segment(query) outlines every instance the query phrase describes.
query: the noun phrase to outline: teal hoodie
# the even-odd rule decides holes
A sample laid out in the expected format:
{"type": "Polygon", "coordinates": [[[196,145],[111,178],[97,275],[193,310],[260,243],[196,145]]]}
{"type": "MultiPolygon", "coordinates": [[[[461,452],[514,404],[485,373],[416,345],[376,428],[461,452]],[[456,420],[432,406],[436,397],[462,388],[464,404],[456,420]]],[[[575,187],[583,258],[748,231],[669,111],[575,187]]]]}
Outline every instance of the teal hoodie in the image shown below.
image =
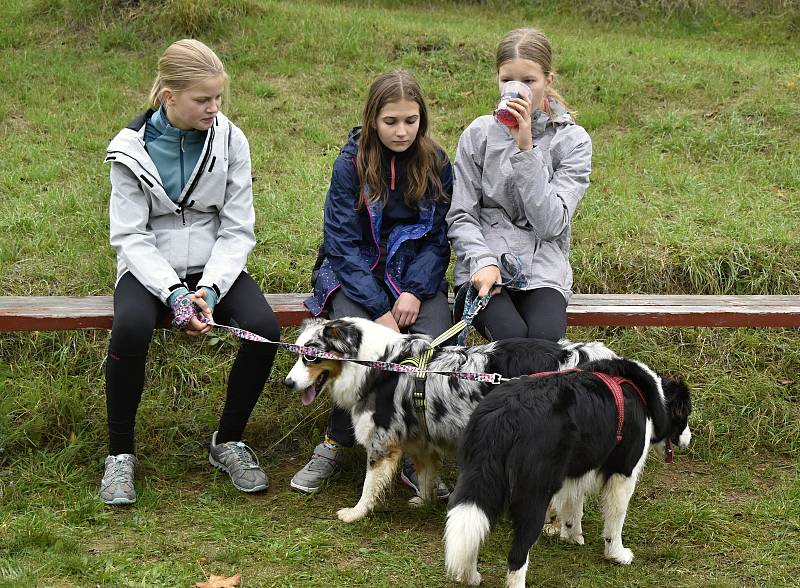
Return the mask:
{"type": "Polygon", "coordinates": [[[204,146],[207,131],[191,130],[182,130],[172,126],[167,117],[163,107],[160,107],[147,122],[144,138],[148,154],[156,166],[164,188],[171,200],[176,202],[199,160],[204,146]]]}

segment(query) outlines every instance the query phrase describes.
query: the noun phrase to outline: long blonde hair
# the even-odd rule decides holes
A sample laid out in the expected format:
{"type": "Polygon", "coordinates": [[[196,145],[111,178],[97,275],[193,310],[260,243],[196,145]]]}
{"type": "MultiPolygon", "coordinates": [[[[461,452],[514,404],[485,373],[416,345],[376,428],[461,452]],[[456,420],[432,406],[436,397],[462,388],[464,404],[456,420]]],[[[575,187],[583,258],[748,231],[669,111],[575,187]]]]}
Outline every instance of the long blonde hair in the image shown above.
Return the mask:
{"type": "MultiPolygon", "coordinates": [[[[549,40],[542,31],[534,28],[521,28],[513,30],[506,34],[497,46],[496,55],[496,72],[505,63],[514,59],[520,58],[532,61],[540,65],[545,75],[552,75],[555,79],[556,73],[552,67],[552,48],[549,40]]],[[[555,99],[568,111],[572,113],[563,97],[555,89],[551,83],[546,90],[546,95],[555,99]]]]}
{"type": "Polygon", "coordinates": [[[388,190],[381,172],[381,143],[377,130],[377,121],[380,111],[386,104],[403,100],[415,102],[419,107],[420,116],[418,132],[413,144],[407,148],[411,156],[406,167],[409,177],[408,188],[404,195],[404,201],[411,209],[419,209],[421,202],[430,191],[433,200],[438,200],[443,194],[441,171],[444,162],[440,158],[441,147],[428,135],[429,127],[428,111],[418,82],[408,71],[400,69],[379,76],[371,85],[363,113],[363,120],[356,165],[361,185],[360,190],[359,207],[386,199],[388,195],[388,190]],[[368,192],[363,188],[370,187],[368,192]]]}
{"type": "Polygon", "coordinates": [[[158,109],[161,104],[160,94],[165,87],[175,91],[185,90],[210,77],[222,76],[225,83],[225,94],[227,94],[229,79],[222,62],[213,50],[198,40],[192,39],[182,39],[171,44],[165,51],[159,59],[157,73],[148,98],[148,107],[158,109]]]}

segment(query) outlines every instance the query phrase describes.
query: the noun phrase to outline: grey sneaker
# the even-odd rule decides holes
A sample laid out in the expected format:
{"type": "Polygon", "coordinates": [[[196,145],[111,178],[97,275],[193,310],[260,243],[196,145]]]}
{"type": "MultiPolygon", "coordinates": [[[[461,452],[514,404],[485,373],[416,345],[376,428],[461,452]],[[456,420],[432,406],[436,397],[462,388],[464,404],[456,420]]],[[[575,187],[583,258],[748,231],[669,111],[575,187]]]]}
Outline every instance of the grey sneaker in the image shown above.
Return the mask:
{"type": "Polygon", "coordinates": [[[236,442],[232,441],[219,444],[216,443],[217,430],[212,437],[209,454],[209,462],[216,467],[229,475],[235,487],[242,492],[252,493],[267,489],[269,482],[266,474],[261,468],[257,457],[251,448],[241,441],[236,442]]]}
{"type": "Polygon", "coordinates": [[[132,454],[121,454],[114,456],[110,455],[106,457],[104,474],[101,482],[100,497],[105,504],[114,505],[126,505],[133,504],[136,500],[136,494],[134,486],[134,474],[138,459],[132,454]]]}
{"type": "MultiPolygon", "coordinates": [[[[415,466],[413,460],[406,456],[400,474],[400,481],[407,486],[419,497],[419,482],[415,466]]],[[[449,489],[440,477],[437,477],[435,481],[435,491],[438,499],[444,501],[448,500],[450,493],[449,489]]]]}
{"type": "Polygon", "coordinates": [[[323,442],[315,447],[314,453],[310,461],[300,470],[295,474],[290,483],[291,488],[297,491],[309,494],[317,492],[327,480],[334,480],[341,472],[340,467],[336,460],[336,456],[337,452],[326,447],[323,442]]]}

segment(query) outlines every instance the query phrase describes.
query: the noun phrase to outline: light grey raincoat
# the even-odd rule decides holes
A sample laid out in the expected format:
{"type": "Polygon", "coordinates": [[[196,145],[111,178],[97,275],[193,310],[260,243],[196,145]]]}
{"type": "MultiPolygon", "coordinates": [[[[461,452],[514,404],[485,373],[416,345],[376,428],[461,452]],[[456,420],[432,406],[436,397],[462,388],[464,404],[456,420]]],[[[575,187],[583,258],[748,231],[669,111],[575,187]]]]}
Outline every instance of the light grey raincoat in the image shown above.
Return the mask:
{"type": "Polygon", "coordinates": [[[221,299],[245,267],[247,257],[255,244],[251,165],[248,141],[242,131],[219,112],[208,133],[202,153],[177,202],[173,202],[165,192],[158,170],[145,149],[144,136],[145,120],[153,111],[148,111],[122,130],[109,144],[105,161],[111,163],[110,241],[117,254],[117,280],[128,271],[153,294],[164,301],[188,274],[203,273],[198,285],[214,288],[221,299]]]}
{"type": "Polygon", "coordinates": [[[572,291],[572,271],[569,258],[572,216],[588,187],[591,168],[592,144],[588,133],[572,119],[560,103],[550,98],[552,117],[541,111],[533,112],[532,132],[534,149],[521,152],[508,129],[489,115],[478,117],[460,136],[455,163],[455,177],[451,206],[447,216],[448,234],[457,257],[454,275],[455,285],[467,283],[475,272],[488,265],[500,266],[503,281],[510,279],[500,263],[500,256],[507,252],[517,255],[521,261],[525,282],[521,289],[549,287],[560,291],[568,302],[572,291]]]}

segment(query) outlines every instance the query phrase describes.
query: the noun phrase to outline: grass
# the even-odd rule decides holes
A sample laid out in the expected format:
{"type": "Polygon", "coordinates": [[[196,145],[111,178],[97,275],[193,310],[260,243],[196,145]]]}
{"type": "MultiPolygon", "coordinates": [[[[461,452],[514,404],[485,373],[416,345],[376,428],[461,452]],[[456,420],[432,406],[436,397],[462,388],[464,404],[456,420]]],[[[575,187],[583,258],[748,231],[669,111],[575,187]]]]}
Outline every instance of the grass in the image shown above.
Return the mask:
{"type": "MultiPolygon", "coordinates": [[[[793,294],[800,290],[800,95],[795,8],[782,0],[721,13],[726,3],[681,2],[670,15],[659,0],[647,4],[654,12],[640,19],[626,0],[593,3],[594,10],[571,10],[559,2],[271,2],[227,0],[214,4],[185,0],[148,3],[117,0],[4,0],[0,47],[7,100],[0,102],[0,195],[0,282],[6,295],[111,294],[115,259],[107,241],[108,169],[101,163],[107,141],[143,106],[158,55],[171,40],[193,32],[218,50],[232,77],[232,100],[225,110],[248,134],[253,158],[258,242],[248,267],[266,292],[306,291],[320,236],[321,211],[333,160],[349,128],[356,124],[370,79],[383,70],[404,66],[417,74],[427,95],[436,136],[452,156],[461,130],[475,117],[489,111],[497,93],[492,74],[494,45],[504,32],[523,23],[541,26],[554,42],[560,88],[594,139],[593,182],[575,221],[572,257],[578,292],[793,294]]],[[[335,518],[335,509],[354,504],[360,491],[364,453],[359,448],[346,454],[342,479],[320,496],[306,497],[288,491],[288,479],[304,462],[324,427],[328,398],[304,409],[280,384],[293,358],[282,352],[246,432],[273,481],[267,494],[244,497],[208,467],[204,451],[223,401],[225,380],[237,344],[226,337],[191,342],[172,332],[157,332],[152,345],[145,394],[137,422],[139,503],[131,509],[107,509],[95,498],[106,444],[103,364],[108,332],[0,333],[0,586],[188,586],[211,575],[243,574],[244,586],[446,586],[442,562],[443,506],[409,509],[399,488],[370,520],[346,527],[335,518]]],[[[552,586],[787,586],[800,574],[800,486],[796,456],[800,450],[800,339],[795,329],[569,329],[572,339],[601,339],[620,352],[687,379],[694,391],[693,446],[668,466],[652,455],[633,501],[624,536],[637,557],[629,568],[602,561],[598,504],[587,504],[587,545],[580,549],[543,538],[531,553],[530,584],[552,586]]],[[[480,552],[486,586],[502,585],[510,528],[503,520],[480,552]]]]}

